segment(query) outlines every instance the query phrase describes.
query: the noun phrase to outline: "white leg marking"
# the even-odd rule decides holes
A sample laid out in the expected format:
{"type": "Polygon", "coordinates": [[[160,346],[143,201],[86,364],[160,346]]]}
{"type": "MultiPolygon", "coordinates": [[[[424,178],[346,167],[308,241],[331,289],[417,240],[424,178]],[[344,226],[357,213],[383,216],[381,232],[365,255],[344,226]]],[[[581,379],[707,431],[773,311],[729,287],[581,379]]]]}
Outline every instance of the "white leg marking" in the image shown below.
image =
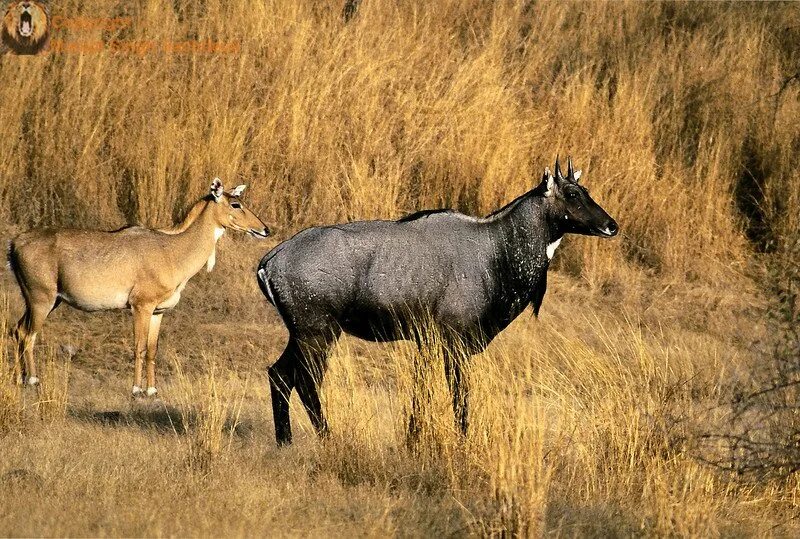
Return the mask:
{"type": "Polygon", "coordinates": [[[553,258],[555,250],[559,246],[562,239],[563,238],[559,238],[558,240],[547,245],[546,252],[549,261],[553,258]]]}
{"type": "Polygon", "coordinates": [[[38,385],[40,381],[38,377],[33,376],[29,378],[28,379],[28,385],[33,386],[34,386],[38,385]]]}
{"type": "Polygon", "coordinates": [[[132,395],[134,396],[138,396],[142,394],[143,392],[142,388],[138,386],[134,385],[132,389],[132,395]]]}
{"type": "Polygon", "coordinates": [[[148,387],[146,392],[146,396],[151,397],[156,395],[158,391],[157,391],[156,387],[148,387]]]}

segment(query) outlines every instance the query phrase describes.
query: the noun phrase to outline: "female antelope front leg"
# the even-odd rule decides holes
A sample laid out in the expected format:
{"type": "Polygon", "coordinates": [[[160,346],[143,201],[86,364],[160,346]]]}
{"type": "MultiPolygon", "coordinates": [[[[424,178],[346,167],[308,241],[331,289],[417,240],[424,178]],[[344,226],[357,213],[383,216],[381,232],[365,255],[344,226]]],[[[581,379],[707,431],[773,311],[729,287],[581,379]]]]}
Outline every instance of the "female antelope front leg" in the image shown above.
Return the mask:
{"type": "MultiPolygon", "coordinates": [[[[135,367],[134,384],[132,390],[132,395],[134,398],[142,396],[144,392],[141,387],[143,366],[148,347],[150,325],[153,317],[153,308],[148,308],[137,306],[132,307],[134,330],[134,357],[135,367]]],[[[149,393],[151,388],[147,388],[149,393]]]]}
{"type": "Polygon", "coordinates": [[[157,395],[157,390],[155,386],[155,368],[156,356],[158,348],[158,344],[162,314],[151,315],[147,341],[147,352],[146,356],[147,362],[147,388],[146,392],[147,396],[151,397],[157,395]]]}

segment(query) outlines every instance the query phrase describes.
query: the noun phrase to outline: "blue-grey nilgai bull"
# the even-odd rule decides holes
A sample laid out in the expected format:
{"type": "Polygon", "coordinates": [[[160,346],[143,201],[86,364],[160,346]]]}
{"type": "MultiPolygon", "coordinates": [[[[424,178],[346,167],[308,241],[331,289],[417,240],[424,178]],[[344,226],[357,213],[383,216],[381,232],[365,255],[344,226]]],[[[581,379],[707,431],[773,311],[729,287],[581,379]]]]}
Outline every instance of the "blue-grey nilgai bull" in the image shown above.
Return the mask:
{"type": "Polygon", "coordinates": [[[618,226],[578,182],[580,175],[569,160],[567,177],[563,176],[557,158],[554,176],[546,169],[540,185],[484,218],[475,218],[449,210],[420,211],[396,221],[365,221],[306,229],[274,248],[261,261],[256,274],[262,291],[281,316],[290,334],[285,351],[269,370],[276,437],[279,446],[292,442],[288,400],[295,387],[317,433],[324,436],[328,428],[318,396],[330,351],[342,331],[367,340],[383,342],[415,338],[414,321],[429,320],[440,339],[457,423],[464,434],[467,429],[467,392],[464,366],[469,356],[483,351],[496,335],[509,325],[530,303],[537,315],[545,293],[547,269],[564,233],[611,237],[617,234],[618,226]]]}

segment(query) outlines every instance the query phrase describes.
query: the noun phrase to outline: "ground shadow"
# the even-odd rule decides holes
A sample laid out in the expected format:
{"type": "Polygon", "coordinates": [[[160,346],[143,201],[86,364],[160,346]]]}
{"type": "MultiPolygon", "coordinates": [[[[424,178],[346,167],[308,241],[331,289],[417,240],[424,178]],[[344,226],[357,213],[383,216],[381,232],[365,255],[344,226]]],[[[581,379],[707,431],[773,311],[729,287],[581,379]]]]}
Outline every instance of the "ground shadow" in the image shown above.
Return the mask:
{"type": "MultiPolygon", "coordinates": [[[[97,410],[86,408],[76,408],[68,410],[70,417],[83,422],[115,427],[132,428],[138,428],[144,430],[183,435],[187,431],[181,412],[177,407],[161,403],[132,404],[127,410],[97,410]]],[[[196,417],[187,417],[189,425],[196,423],[196,417]]]]}
{"type": "MultiPolygon", "coordinates": [[[[156,401],[143,403],[133,403],[128,410],[97,410],[86,408],[73,408],[68,411],[69,416],[77,421],[116,428],[129,428],[158,433],[184,436],[198,424],[198,415],[193,412],[188,412],[184,415],[178,407],[156,401]]],[[[233,432],[234,436],[241,438],[249,438],[254,430],[251,422],[239,420],[235,424],[233,418],[228,418],[221,429],[226,432],[233,432]]]]}

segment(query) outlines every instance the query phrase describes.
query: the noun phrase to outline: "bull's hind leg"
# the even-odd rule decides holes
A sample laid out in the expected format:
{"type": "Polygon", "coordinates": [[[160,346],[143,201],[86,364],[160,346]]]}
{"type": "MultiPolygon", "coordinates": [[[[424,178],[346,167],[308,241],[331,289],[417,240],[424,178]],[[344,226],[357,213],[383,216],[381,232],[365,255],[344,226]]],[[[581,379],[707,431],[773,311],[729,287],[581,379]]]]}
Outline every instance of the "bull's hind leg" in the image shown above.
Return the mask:
{"type": "Polygon", "coordinates": [[[468,427],[468,385],[467,374],[465,370],[469,358],[465,354],[445,348],[443,351],[445,372],[452,398],[452,403],[456,426],[460,431],[463,436],[466,436],[468,427]]]}
{"type": "Polygon", "coordinates": [[[312,424],[318,436],[323,437],[327,435],[329,431],[328,424],[323,412],[319,394],[331,349],[338,338],[340,332],[335,332],[325,337],[318,337],[310,341],[304,342],[302,346],[303,354],[302,359],[296,371],[296,383],[297,391],[312,424]]]}
{"type": "Polygon", "coordinates": [[[300,345],[294,336],[290,334],[290,338],[284,351],[280,357],[268,370],[271,393],[273,416],[277,445],[282,446],[290,444],[292,440],[289,407],[289,399],[295,384],[295,371],[301,359],[300,345]]]}

